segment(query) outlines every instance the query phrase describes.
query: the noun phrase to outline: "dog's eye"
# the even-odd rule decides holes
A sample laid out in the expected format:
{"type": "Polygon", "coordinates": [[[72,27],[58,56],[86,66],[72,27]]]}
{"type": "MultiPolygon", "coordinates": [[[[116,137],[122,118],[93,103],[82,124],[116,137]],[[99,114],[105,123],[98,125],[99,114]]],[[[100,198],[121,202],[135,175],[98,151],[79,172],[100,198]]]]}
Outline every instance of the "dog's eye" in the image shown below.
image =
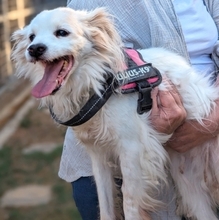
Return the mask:
{"type": "Polygon", "coordinates": [[[55,33],[56,36],[59,37],[65,37],[69,35],[69,34],[70,33],[65,30],[59,29],[61,30],[57,30],[55,33]]]}
{"type": "Polygon", "coordinates": [[[32,34],[29,36],[30,41],[32,42],[34,40],[35,36],[36,35],[32,34]]]}

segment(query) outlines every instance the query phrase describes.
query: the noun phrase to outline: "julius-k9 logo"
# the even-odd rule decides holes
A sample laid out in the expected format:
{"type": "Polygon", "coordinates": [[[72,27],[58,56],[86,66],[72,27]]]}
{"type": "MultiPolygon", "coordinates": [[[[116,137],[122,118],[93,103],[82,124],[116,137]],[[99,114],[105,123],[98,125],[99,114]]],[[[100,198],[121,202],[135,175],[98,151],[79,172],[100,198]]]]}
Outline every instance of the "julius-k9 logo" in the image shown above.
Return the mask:
{"type": "Polygon", "coordinates": [[[143,79],[151,77],[151,73],[150,75],[151,69],[151,65],[149,64],[145,64],[145,65],[133,67],[134,68],[130,68],[122,72],[118,72],[117,76],[116,74],[116,79],[117,79],[120,85],[125,83],[129,83],[137,81],[143,79]]]}

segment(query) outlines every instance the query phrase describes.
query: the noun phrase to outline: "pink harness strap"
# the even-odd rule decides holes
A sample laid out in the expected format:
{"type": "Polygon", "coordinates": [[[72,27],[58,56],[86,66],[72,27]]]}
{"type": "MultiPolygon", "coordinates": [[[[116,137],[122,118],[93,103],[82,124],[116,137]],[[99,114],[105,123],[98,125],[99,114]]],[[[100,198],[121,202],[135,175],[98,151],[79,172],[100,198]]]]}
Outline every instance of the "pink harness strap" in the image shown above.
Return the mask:
{"type": "MultiPolygon", "coordinates": [[[[147,63],[142,60],[142,58],[141,60],[137,51],[133,49],[125,49],[126,54],[135,62],[138,66],[146,64],[147,63]]],[[[134,82],[132,83],[130,83],[122,86],[121,88],[124,90],[135,88],[138,85],[134,82]]],[[[155,77],[151,78],[147,79],[147,80],[149,83],[153,83],[157,81],[158,79],[158,77],[155,77]]]]}
{"type": "Polygon", "coordinates": [[[140,59],[139,55],[136,50],[132,49],[125,49],[125,51],[127,54],[138,66],[146,64],[144,63],[146,62],[144,62],[140,59]]]}

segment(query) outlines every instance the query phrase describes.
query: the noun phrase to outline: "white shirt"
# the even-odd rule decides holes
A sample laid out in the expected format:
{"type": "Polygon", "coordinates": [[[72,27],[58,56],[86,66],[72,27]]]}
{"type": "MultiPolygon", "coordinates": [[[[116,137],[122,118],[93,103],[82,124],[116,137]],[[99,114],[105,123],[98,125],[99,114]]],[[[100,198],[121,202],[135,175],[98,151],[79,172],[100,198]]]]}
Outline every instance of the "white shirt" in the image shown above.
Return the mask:
{"type": "Polygon", "coordinates": [[[214,63],[210,56],[212,54],[214,46],[218,38],[217,28],[214,21],[208,12],[205,5],[203,4],[203,0],[173,0],[174,7],[181,25],[187,47],[187,51],[188,51],[191,63],[196,70],[202,73],[210,73],[215,71],[214,63]]]}
{"type": "MultiPolygon", "coordinates": [[[[200,66],[202,61],[212,63],[209,59],[209,55],[212,50],[212,46],[215,40],[215,28],[212,20],[201,0],[174,0],[173,5],[171,0],[164,0],[160,1],[152,0],[139,0],[137,5],[133,0],[68,0],[68,6],[77,9],[84,9],[91,10],[98,6],[103,6],[108,5],[109,11],[119,18],[122,16],[122,19],[117,19],[118,27],[121,32],[122,38],[126,41],[134,41],[137,48],[141,47],[144,48],[152,46],[163,46],[176,51],[181,50],[180,54],[187,58],[186,42],[193,65],[199,64],[200,66]],[[213,31],[212,39],[210,41],[209,47],[207,46],[207,38],[211,38],[211,34],[208,36],[208,29],[205,29],[207,24],[213,31]],[[199,62],[196,58],[197,53],[201,54],[204,50],[207,55],[205,61],[199,56],[199,62]],[[203,38],[206,43],[198,42],[194,42],[194,38],[203,38]],[[144,26],[143,25],[148,22],[143,22],[144,18],[150,21],[148,25],[144,26]],[[129,13],[125,13],[124,7],[124,1],[129,13]],[[192,28],[195,28],[198,33],[192,32],[192,28]],[[176,13],[174,10],[174,6],[176,10],[179,18],[176,17],[176,13]],[[187,18],[184,18],[183,13],[187,13],[187,18]],[[182,24],[182,29],[179,23],[178,18],[182,24]],[[198,52],[198,47],[203,48],[198,52]],[[151,26],[148,30],[147,26],[151,26]],[[198,20],[200,23],[196,24],[198,20]],[[138,31],[137,35],[134,33],[138,31]],[[192,45],[193,42],[195,46],[192,45]]],[[[85,148],[79,144],[75,139],[73,131],[69,128],[67,131],[60,165],[59,174],[60,177],[68,182],[71,182],[83,176],[92,176],[91,162],[89,157],[86,153],[85,148]]],[[[210,9],[213,9],[212,14],[219,15],[219,0],[206,0],[210,9]]],[[[216,16],[215,20],[219,30],[219,16],[216,16]]]]}
{"type": "MultiPolygon", "coordinates": [[[[192,33],[192,30],[187,33],[186,29],[188,21],[181,19],[183,31],[179,23],[180,16],[180,7],[177,11],[179,18],[176,17],[176,13],[174,10],[173,4],[177,7],[177,3],[183,2],[187,4],[197,2],[201,4],[201,0],[176,0],[172,3],[172,0],[163,0],[159,1],[155,0],[68,0],[68,7],[71,7],[75,9],[83,9],[90,10],[100,6],[107,6],[107,9],[117,18],[116,22],[121,35],[125,42],[133,42],[134,47],[135,49],[151,47],[162,46],[174,51],[184,56],[189,62],[189,56],[187,50],[186,43],[188,43],[188,50],[193,59],[192,53],[199,47],[196,43],[195,48],[189,46],[189,37],[192,33]]],[[[73,132],[71,128],[68,128],[66,135],[60,166],[59,176],[68,182],[74,181],[83,176],[92,176],[91,161],[83,145],[78,144],[73,132]]],[[[170,181],[168,190],[163,189],[159,199],[168,205],[166,212],[165,210],[153,215],[152,220],[175,220],[180,219],[175,213],[176,208],[172,190],[174,189],[170,181]]],[[[205,0],[212,14],[216,15],[214,19],[219,30],[219,0],[205,0]]],[[[199,10],[205,10],[200,14],[205,19],[211,17],[206,12],[206,8],[202,5],[198,5],[203,7],[199,10]]],[[[201,32],[201,38],[205,37],[205,30],[204,29],[198,34],[194,33],[193,39],[198,37],[201,32]]],[[[195,20],[195,16],[193,16],[189,19],[195,20]]],[[[208,57],[211,51],[206,51],[208,57]]],[[[212,23],[208,19],[207,24],[212,23]]],[[[186,10],[186,5],[182,9],[186,10]]],[[[201,12],[197,10],[197,15],[201,12]]],[[[201,18],[199,18],[199,22],[201,22],[201,18]]],[[[207,23],[200,23],[202,25],[207,23]]],[[[190,13],[194,13],[191,10],[190,13]]],[[[197,27],[195,27],[197,32],[197,27]]]]}

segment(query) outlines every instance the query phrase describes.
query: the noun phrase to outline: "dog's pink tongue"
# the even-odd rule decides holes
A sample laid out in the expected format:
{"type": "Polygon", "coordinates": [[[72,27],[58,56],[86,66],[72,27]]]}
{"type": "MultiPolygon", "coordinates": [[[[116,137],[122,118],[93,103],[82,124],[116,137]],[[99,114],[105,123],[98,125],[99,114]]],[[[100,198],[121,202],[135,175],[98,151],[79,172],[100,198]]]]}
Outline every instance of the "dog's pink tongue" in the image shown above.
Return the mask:
{"type": "Polygon", "coordinates": [[[57,82],[56,80],[62,68],[64,60],[60,60],[56,62],[47,63],[45,69],[44,75],[42,79],[33,87],[32,91],[32,95],[37,98],[41,98],[49,95],[55,90],[57,86],[57,82]]]}

